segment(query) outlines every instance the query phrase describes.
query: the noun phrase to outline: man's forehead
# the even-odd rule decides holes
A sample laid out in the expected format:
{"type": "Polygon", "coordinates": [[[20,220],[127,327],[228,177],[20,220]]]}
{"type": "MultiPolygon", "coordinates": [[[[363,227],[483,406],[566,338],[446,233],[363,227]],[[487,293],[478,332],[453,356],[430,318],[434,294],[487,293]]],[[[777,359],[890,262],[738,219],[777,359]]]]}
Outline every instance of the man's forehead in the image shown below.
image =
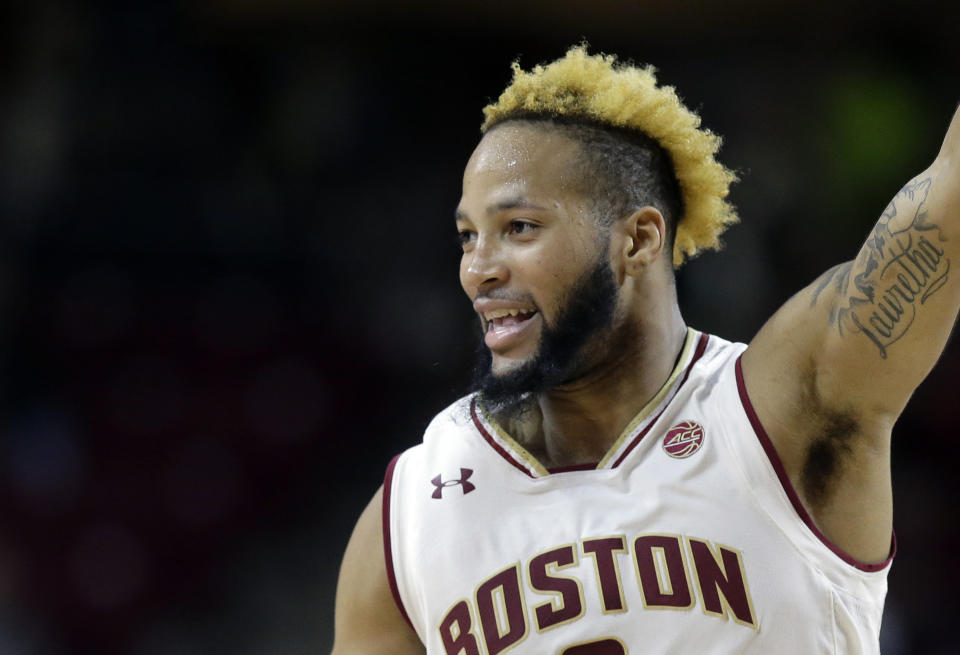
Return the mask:
{"type": "Polygon", "coordinates": [[[579,147],[576,142],[555,129],[539,125],[518,123],[498,126],[486,134],[475,149],[468,166],[473,166],[476,171],[511,169],[526,164],[561,164],[569,161],[577,154],[579,147]]]}
{"type": "Polygon", "coordinates": [[[537,140],[518,134],[506,128],[486,134],[475,149],[468,164],[468,169],[472,169],[476,172],[515,168],[520,162],[529,161],[535,154],[538,145],[537,140]]]}
{"type": "Polygon", "coordinates": [[[482,190],[486,196],[495,191],[496,198],[491,198],[489,202],[505,202],[511,199],[524,197],[533,202],[541,202],[535,196],[562,190],[568,187],[576,173],[571,165],[577,153],[578,144],[552,130],[522,126],[505,125],[489,132],[480,142],[471,157],[464,172],[464,194],[482,190]]]}

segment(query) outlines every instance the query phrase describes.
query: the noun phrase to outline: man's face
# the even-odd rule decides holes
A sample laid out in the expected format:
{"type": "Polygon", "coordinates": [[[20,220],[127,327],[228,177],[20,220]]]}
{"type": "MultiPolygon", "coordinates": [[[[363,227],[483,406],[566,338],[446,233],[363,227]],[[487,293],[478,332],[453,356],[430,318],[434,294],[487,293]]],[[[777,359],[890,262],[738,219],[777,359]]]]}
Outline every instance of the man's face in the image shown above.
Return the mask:
{"type": "Polygon", "coordinates": [[[464,174],[462,197],[457,210],[457,225],[463,245],[460,273],[461,284],[478,313],[484,337],[481,352],[480,382],[491,394],[508,396],[545,390],[576,377],[586,365],[583,351],[603,328],[610,328],[617,291],[606,249],[606,238],[589,211],[588,201],[576,191],[578,145],[567,137],[547,129],[524,125],[504,125],[487,134],[471,156],[464,174]]]}

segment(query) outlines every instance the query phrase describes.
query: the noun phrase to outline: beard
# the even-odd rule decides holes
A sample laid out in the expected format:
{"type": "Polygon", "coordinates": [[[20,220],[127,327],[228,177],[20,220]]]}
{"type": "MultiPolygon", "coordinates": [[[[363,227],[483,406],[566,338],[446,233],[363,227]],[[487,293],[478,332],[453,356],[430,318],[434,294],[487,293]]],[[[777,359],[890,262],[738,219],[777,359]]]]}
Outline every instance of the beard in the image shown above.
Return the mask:
{"type": "Polygon", "coordinates": [[[489,411],[502,414],[520,414],[537,395],[573,381],[587,372],[591,366],[584,355],[586,347],[596,335],[612,327],[617,297],[615,278],[604,249],[593,268],[584,272],[565,296],[553,325],[548,325],[544,318],[539,347],[534,355],[526,362],[502,374],[492,372],[492,354],[481,339],[474,374],[474,389],[479,392],[480,399],[489,411]]]}

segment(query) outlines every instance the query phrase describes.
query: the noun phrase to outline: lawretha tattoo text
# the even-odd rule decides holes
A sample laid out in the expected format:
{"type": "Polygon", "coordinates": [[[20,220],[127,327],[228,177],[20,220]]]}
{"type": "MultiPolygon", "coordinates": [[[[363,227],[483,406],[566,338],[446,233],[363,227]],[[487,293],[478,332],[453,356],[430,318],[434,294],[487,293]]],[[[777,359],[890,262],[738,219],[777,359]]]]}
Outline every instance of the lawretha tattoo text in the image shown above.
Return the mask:
{"type": "Polygon", "coordinates": [[[846,295],[847,299],[830,311],[830,323],[836,325],[841,335],[859,333],[869,339],[878,349],[881,358],[886,358],[888,349],[909,331],[921,306],[947,282],[950,269],[950,261],[938,244],[947,241],[936,224],[927,221],[926,202],[933,180],[925,179],[908,183],[889,204],[869,237],[858,259],[830,269],[818,280],[811,305],[815,304],[823,290],[833,282],[839,295],[846,295]],[[858,272],[851,277],[854,266],[858,272]]]}

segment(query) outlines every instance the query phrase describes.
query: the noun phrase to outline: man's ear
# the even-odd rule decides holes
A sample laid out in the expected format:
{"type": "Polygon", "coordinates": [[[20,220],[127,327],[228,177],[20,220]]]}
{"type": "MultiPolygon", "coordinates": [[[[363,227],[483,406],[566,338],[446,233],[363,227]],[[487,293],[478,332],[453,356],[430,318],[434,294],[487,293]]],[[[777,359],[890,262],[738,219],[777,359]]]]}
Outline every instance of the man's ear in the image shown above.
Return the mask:
{"type": "Polygon", "coordinates": [[[643,272],[662,256],[666,240],[666,222],[660,211],[650,205],[637,210],[628,216],[616,222],[613,229],[616,248],[614,252],[618,260],[614,269],[635,277],[643,272]]]}

